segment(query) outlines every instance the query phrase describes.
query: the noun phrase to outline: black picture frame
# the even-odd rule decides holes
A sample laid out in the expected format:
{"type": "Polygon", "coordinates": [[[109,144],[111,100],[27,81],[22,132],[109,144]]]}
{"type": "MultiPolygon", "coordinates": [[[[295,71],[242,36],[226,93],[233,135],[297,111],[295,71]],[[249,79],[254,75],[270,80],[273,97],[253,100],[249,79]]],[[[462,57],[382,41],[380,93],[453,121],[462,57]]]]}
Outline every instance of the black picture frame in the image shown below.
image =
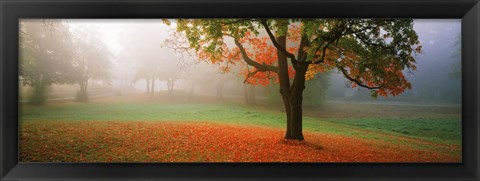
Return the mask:
{"type": "Polygon", "coordinates": [[[0,88],[0,180],[212,180],[382,180],[479,180],[479,154],[480,150],[479,137],[479,101],[480,19],[480,4],[478,0],[318,0],[193,0],[171,0],[151,1],[115,0],[111,1],[101,0],[37,0],[0,0],[0,88]],[[351,18],[462,18],[462,24],[462,159],[463,163],[18,163],[18,22],[19,18],[156,18],[220,18],[230,18],[351,18]]]}

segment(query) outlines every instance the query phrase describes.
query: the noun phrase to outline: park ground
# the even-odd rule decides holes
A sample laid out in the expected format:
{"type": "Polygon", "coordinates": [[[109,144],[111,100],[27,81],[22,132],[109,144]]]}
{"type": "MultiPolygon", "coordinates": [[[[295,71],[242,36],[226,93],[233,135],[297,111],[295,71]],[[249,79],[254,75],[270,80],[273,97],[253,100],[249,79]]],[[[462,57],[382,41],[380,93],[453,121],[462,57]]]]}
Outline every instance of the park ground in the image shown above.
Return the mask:
{"type": "Polygon", "coordinates": [[[321,108],[304,108],[304,128],[305,142],[283,140],[286,125],[285,114],[280,104],[268,104],[260,101],[254,106],[247,106],[240,100],[220,101],[206,97],[169,96],[165,94],[153,97],[145,95],[130,95],[95,98],[86,103],[79,103],[67,100],[49,102],[43,106],[35,106],[20,102],[19,145],[20,162],[461,162],[461,106],[450,105],[378,104],[342,101],[328,102],[321,108]]]}

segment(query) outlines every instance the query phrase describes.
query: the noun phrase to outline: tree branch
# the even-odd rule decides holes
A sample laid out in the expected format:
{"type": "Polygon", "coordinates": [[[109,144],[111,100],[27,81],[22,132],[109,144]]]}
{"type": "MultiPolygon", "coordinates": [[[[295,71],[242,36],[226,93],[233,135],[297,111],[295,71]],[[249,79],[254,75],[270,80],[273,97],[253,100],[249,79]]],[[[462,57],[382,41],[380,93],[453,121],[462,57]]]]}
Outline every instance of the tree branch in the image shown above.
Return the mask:
{"type": "MultiPolygon", "coordinates": [[[[338,45],[338,41],[344,36],[345,36],[350,28],[350,27],[347,28],[347,32],[344,32],[347,25],[345,22],[341,27],[341,29],[334,32],[332,37],[322,37],[322,39],[327,39],[329,40],[323,48],[321,57],[318,59],[314,61],[312,61],[312,64],[316,64],[324,62],[326,53],[326,51],[332,43],[337,42],[338,45]]],[[[315,51],[315,53],[321,49],[322,47],[323,46],[319,46],[315,51]]],[[[323,45],[324,42],[323,41],[321,45],[323,45]]]]}
{"type": "Polygon", "coordinates": [[[245,49],[242,44],[241,44],[237,38],[234,38],[234,41],[237,46],[240,50],[240,52],[244,61],[249,65],[250,65],[256,68],[257,70],[262,71],[269,71],[278,72],[278,67],[272,65],[268,65],[264,63],[262,64],[261,64],[255,61],[248,57],[247,53],[245,49]]]}
{"type": "Polygon", "coordinates": [[[228,22],[221,22],[222,25],[229,25],[243,22],[248,21],[257,21],[253,19],[239,19],[234,21],[228,22]]]}
{"type": "Polygon", "coordinates": [[[252,72],[249,71],[249,72],[246,77],[246,79],[242,82],[245,83],[246,83],[249,78],[259,72],[260,72],[258,69],[252,72]]]}
{"type": "Polygon", "coordinates": [[[310,42],[309,44],[308,37],[306,35],[302,35],[299,47],[298,57],[298,61],[302,62],[306,62],[307,53],[303,50],[305,46],[306,47],[309,46],[310,42]]]}
{"type": "Polygon", "coordinates": [[[264,19],[260,21],[261,23],[264,27],[267,32],[268,35],[272,42],[275,47],[279,50],[286,56],[292,60],[290,61],[297,61],[297,60],[294,55],[286,50],[286,48],[281,46],[277,41],[275,37],[268,26],[267,21],[268,20],[264,19]]]}
{"type": "Polygon", "coordinates": [[[347,79],[357,84],[358,86],[363,87],[369,89],[379,89],[383,87],[381,86],[373,86],[373,87],[366,85],[360,81],[356,79],[351,77],[348,73],[347,70],[346,70],[342,67],[338,67],[338,68],[347,79]]]}

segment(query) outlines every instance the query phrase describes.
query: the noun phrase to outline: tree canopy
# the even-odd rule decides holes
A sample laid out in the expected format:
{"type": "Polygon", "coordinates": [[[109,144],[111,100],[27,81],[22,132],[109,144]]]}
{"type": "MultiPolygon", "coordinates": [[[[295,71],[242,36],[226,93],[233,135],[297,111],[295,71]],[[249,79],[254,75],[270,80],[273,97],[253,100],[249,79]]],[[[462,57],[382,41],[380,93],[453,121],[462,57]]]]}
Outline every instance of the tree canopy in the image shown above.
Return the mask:
{"type": "Polygon", "coordinates": [[[71,66],[71,61],[75,55],[70,50],[73,46],[72,35],[65,23],[61,21],[54,20],[32,21],[21,21],[20,26],[20,31],[19,72],[20,78],[23,84],[32,87],[33,91],[29,101],[34,104],[43,104],[45,101],[46,88],[54,83],[60,84],[73,83],[68,77],[72,77],[64,70],[70,70],[71,66]]]}
{"type": "Polygon", "coordinates": [[[177,30],[185,34],[191,48],[195,50],[201,58],[211,61],[234,65],[234,62],[243,61],[254,68],[249,73],[253,75],[259,72],[270,73],[277,73],[278,67],[276,60],[276,50],[282,52],[288,59],[293,67],[301,65],[308,65],[307,78],[312,78],[317,73],[335,69],[342,73],[351,83],[353,87],[359,86],[370,89],[374,89],[373,96],[379,95],[384,96],[401,94],[405,89],[411,88],[411,84],[404,77],[402,71],[406,69],[415,70],[415,55],[421,52],[417,34],[413,29],[413,20],[409,19],[178,19],[177,24],[177,30]],[[285,47],[280,44],[275,36],[287,36],[287,43],[285,47]],[[236,47],[229,46],[228,41],[229,37],[233,39],[236,47]]]}

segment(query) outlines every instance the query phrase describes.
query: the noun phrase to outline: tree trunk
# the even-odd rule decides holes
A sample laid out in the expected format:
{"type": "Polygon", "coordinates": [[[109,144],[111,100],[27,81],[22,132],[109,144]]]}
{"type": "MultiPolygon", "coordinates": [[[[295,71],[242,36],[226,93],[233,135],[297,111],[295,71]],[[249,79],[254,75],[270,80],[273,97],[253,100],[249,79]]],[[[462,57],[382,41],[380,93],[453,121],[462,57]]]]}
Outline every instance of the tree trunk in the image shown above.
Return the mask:
{"type": "MultiPolygon", "coordinates": [[[[304,140],[302,129],[302,103],[303,99],[302,95],[305,88],[305,74],[309,64],[292,63],[296,71],[294,80],[291,86],[288,71],[288,62],[287,58],[284,53],[277,49],[278,65],[278,71],[280,88],[280,92],[284,104],[287,121],[287,127],[286,132],[285,139],[296,140],[304,140]]],[[[276,39],[280,46],[286,47],[286,35],[278,36],[277,35],[276,39]]],[[[287,25],[283,26],[285,33],[287,30],[287,25]]]]}
{"type": "Polygon", "coordinates": [[[286,99],[288,101],[289,109],[285,110],[290,117],[290,124],[289,128],[290,128],[287,132],[286,139],[300,140],[304,140],[302,129],[302,123],[303,121],[302,116],[302,112],[303,92],[305,88],[305,76],[306,68],[302,67],[296,69],[295,76],[294,80],[291,87],[291,91],[289,95],[286,99]]]}
{"type": "Polygon", "coordinates": [[[244,86],[244,99],[247,104],[248,104],[248,93],[247,84],[243,84],[244,86]]]}
{"type": "Polygon", "coordinates": [[[172,95],[173,94],[174,80],[172,79],[168,79],[167,82],[167,87],[169,95],[172,95]]]}
{"type": "Polygon", "coordinates": [[[152,96],[153,96],[155,92],[154,87],[155,89],[155,78],[152,78],[151,81],[151,91],[150,92],[152,96]]]}
{"type": "Polygon", "coordinates": [[[87,93],[87,91],[89,83],[89,79],[87,78],[85,81],[85,83],[84,92],[87,93]]]}
{"type": "MultiPolygon", "coordinates": [[[[292,125],[291,114],[292,111],[290,102],[291,98],[290,93],[290,80],[288,74],[288,66],[287,57],[279,50],[277,50],[278,64],[278,68],[279,82],[280,90],[279,91],[282,97],[282,102],[283,100],[287,121],[287,125],[285,139],[295,139],[295,137],[293,133],[292,125]]],[[[284,36],[277,36],[277,41],[281,46],[286,47],[286,37],[284,36]]],[[[303,137],[299,137],[300,140],[303,140],[303,137]]]]}
{"type": "Polygon", "coordinates": [[[46,100],[46,92],[47,86],[44,82],[44,78],[42,74],[38,76],[37,76],[33,83],[33,91],[31,96],[29,102],[30,103],[34,105],[41,105],[45,104],[46,100]]]}
{"type": "Polygon", "coordinates": [[[85,91],[85,83],[84,82],[80,82],[79,84],[80,88],[80,93],[84,93],[85,91]]]}
{"type": "Polygon", "coordinates": [[[150,79],[146,78],[145,81],[146,79],[146,92],[147,94],[150,93],[150,79]]]}
{"type": "Polygon", "coordinates": [[[88,99],[88,95],[87,91],[88,85],[88,78],[83,80],[82,80],[78,82],[80,87],[80,89],[76,96],[76,100],[80,102],[86,102],[88,99]]]}

